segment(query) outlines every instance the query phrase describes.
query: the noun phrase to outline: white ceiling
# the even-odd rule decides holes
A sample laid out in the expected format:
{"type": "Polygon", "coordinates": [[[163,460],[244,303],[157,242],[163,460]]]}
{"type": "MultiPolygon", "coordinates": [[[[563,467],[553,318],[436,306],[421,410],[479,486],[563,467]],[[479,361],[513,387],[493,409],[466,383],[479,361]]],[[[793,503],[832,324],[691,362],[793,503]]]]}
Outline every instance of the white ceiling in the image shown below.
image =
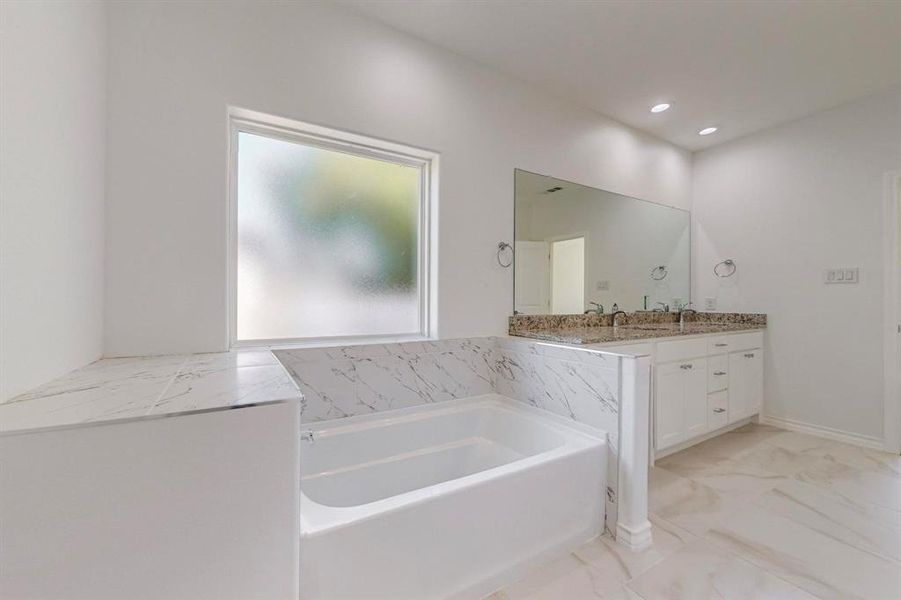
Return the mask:
{"type": "Polygon", "coordinates": [[[397,28],[528,81],[547,90],[694,151],[859,98],[901,84],[901,0],[795,0],[667,1],[415,0],[339,0],[343,4],[397,28]],[[665,101],[674,103],[670,110],[654,115],[648,110],[651,105],[665,101]],[[716,134],[703,137],[696,132],[709,124],[720,128],[716,134]]]}

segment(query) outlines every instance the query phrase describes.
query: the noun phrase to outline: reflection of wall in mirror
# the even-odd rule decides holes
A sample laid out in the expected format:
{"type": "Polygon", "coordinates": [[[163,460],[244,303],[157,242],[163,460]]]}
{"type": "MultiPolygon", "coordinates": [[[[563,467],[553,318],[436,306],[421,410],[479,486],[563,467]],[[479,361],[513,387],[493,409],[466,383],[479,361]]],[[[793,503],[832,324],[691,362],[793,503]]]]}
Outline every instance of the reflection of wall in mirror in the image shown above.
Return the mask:
{"type": "MultiPolygon", "coordinates": [[[[529,191],[529,186],[518,184],[516,203],[516,237],[519,244],[523,241],[542,242],[588,231],[583,306],[593,301],[604,304],[608,311],[615,301],[624,310],[642,310],[647,296],[647,309],[653,309],[659,301],[674,308],[689,299],[690,242],[689,221],[687,212],[571,183],[559,182],[563,189],[553,194],[529,191]],[[651,279],[651,270],[665,264],[668,274],[661,282],[651,279]]],[[[527,173],[517,173],[517,177],[541,177],[527,173]]],[[[558,181],[542,177],[543,182],[558,181]]]]}
{"type": "Polygon", "coordinates": [[[517,313],[524,314],[546,314],[550,313],[549,304],[549,246],[547,242],[541,241],[515,241],[515,267],[514,271],[515,283],[515,297],[514,308],[517,313]]]}

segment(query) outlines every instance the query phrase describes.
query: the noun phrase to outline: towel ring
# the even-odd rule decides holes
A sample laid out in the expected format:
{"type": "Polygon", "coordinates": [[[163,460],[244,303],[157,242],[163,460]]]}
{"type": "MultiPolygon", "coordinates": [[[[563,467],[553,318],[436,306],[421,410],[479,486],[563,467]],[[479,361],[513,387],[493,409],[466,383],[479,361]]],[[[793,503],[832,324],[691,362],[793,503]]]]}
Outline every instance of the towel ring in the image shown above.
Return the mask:
{"type": "Polygon", "coordinates": [[[660,265],[651,270],[650,276],[652,280],[660,281],[666,278],[669,273],[664,265],[660,265]]]}
{"type": "Polygon", "coordinates": [[[713,271],[716,276],[721,278],[725,278],[730,277],[736,273],[737,267],[736,262],[732,259],[726,259],[715,265],[713,271]],[[720,267],[725,267],[729,270],[726,273],[724,268],[722,273],[720,267]]]}
{"type": "Polygon", "coordinates": [[[508,268],[512,265],[514,257],[514,251],[512,246],[508,243],[503,241],[498,243],[497,258],[498,264],[504,268],[508,268]],[[510,250],[510,260],[505,263],[502,259],[502,253],[506,250],[510,250]]]}

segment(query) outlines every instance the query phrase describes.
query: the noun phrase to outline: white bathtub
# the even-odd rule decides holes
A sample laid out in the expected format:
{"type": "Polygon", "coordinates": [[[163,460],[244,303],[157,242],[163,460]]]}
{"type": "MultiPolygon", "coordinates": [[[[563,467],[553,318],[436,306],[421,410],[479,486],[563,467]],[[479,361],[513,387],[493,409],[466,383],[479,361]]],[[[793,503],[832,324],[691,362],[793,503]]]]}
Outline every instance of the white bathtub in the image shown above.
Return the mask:
{"type": "Polygon", "coordinates": [[[606,449],[603,433],[494,394],[301,426],[313,432],[314,441],[301,443],[301,596],[304,600],[477,598],[496,590],[534,564],[601,533],[603,525],[606,449]]]}

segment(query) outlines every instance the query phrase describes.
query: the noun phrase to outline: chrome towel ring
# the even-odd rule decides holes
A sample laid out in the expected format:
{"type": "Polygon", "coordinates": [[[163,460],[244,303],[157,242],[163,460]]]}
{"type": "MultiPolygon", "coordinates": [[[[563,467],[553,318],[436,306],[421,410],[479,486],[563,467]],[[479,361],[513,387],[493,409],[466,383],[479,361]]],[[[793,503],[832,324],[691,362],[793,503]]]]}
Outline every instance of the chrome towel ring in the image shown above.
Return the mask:
{"type": "Polygon", "coordinates": [[[666,278],[669,272],[663,264],[652,269],[650,275],[651,279],[656,281],[660,281],[666,278]]]}
{"type": "Polygon", "coordinates": [[[736,273],[737,265],[733,259],[727,259],[716,264],[713,270],[714,273],[717,277],[724,278],[730,277],[736,273]]]}
{"type": "Polygon", "coordinates": [[[498,243],[497,258],[498,264],[504,268],[508,268],[512,265],[514,258],[514,251],[512,246],[508,243],[503,241],[498,243]],[[509,250],[509,260],[505,262],[503,259],[502,254],[507,250],[509,250]]]}

